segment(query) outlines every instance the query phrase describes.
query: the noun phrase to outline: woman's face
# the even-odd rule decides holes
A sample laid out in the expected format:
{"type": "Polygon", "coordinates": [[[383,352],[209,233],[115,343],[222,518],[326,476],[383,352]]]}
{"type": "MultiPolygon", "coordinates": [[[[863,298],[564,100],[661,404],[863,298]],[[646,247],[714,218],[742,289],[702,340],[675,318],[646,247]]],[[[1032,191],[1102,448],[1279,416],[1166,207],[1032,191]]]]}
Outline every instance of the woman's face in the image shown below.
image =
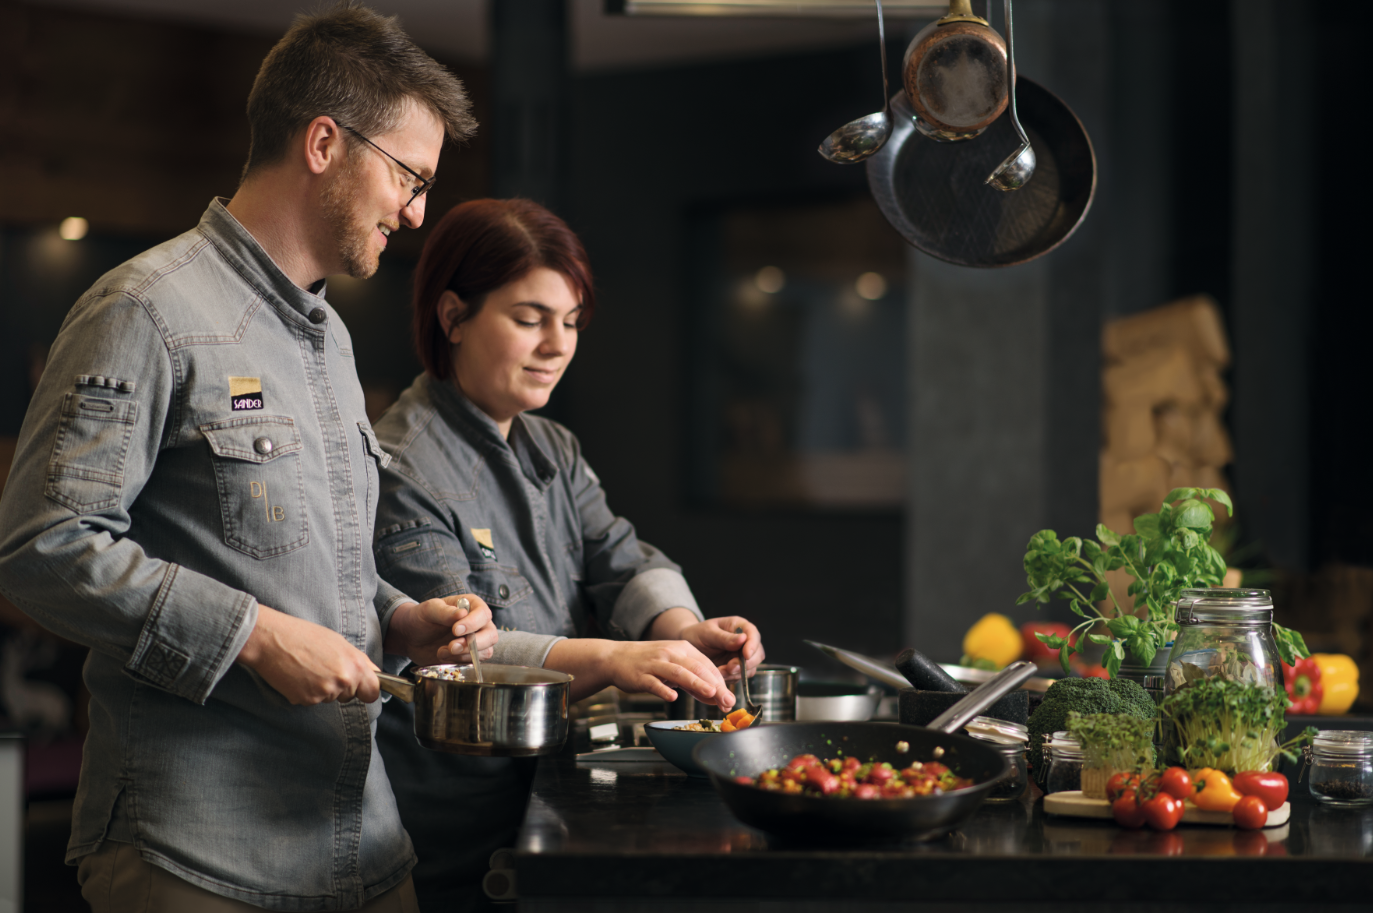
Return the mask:
{"type": "Polygon", "coordinates": [[[514,415],[544,406],[574,354],[578,336],[576,324],[581,308],[580,300],[567,278],[557,271],[541,267],[489,293],[483,306],[473,318],[455,324],[465,308],[454,292],[446,291],[439,303],[439,315],[451,343],[456,382],[463,393],[498,424],[503,434],[507,434],[514,415]]]}

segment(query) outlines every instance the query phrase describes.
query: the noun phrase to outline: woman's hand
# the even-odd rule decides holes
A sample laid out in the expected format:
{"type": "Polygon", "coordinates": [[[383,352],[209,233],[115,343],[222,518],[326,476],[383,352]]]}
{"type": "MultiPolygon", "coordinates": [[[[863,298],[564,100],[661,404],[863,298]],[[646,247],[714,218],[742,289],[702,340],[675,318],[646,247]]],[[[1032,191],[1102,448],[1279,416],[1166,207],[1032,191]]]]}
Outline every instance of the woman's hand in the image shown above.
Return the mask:
{"type": "Polygon", "coordinates": [[[686,626],[677,633],[677,637],[693,645],[703,654],[716,662],[725,661],[720,667],[726,681],[737,681],[740,676],[740,666],[736,655],[742,646],[748,672],[752,673],[765,657],[759,630],[754,624],[739,616],[728,616],[709,619],[686,626]],[[742,628],[744,633],[735,633],[737,628],[742,628]]]}
{"type": "Polygon", "coordinates": [[[679,692],[684,691],[698,701],[728,709],[734,705],[734,697],[721,672],[711,660],[690,644],[681,640],[626,641],[580,638],[557,641],[552,647],[543,667],[574,675],[572,700],[577,700],[612,684],[629,693],[651,693],[669,702],[676,700],[679,692]]]}
{"type": "Polygon", "coordinates": [[[490,658],[500,633],[492,621],[490,609],[481,598],[468,594],[427,600],[423,603],[405,603],[398,607],[392,615],[385,641],[385,652],[404,655],[420,665],[469,662],[474,644],[483,659],[490,658]]]}

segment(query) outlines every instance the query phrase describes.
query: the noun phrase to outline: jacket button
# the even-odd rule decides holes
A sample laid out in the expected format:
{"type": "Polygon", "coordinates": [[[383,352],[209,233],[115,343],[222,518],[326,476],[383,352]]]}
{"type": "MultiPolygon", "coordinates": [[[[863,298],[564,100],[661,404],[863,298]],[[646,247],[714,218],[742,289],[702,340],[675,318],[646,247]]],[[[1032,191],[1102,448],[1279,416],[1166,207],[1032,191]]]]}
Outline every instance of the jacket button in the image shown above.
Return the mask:
{"type": "Polygon", "coordinates": [[[324,322],[327,317],[327,313],[323,308],[317,307],[309,313],[308,318],[312,323],[319,324],[324,322]]]}
{"type": "Polygon", "coordinates": [[[270,438],[264,436],[255,440],[253,445],[256,452],[262,455],[267,455],[272,452],[274,445],[270,438]]]}
{"type": "Polygon", "coordinates": [[[508,586],[503,584],[498,587],[498,594],[501,599],[508,599],[510,595],[510,590],[508,586]]]}

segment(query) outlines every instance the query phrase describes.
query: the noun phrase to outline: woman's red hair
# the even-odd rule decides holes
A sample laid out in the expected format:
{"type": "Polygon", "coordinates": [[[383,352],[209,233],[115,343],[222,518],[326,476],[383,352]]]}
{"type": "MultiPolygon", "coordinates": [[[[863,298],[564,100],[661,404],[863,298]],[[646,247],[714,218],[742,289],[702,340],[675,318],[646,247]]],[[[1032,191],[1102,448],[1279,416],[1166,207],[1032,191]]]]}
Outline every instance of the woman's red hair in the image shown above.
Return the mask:
{"type": "Polygon", "coordinates": [[[467,307],[462,319],[474,317],[490,292],[517,280],[540,266],[564,275],[580,298],[579,329],[588,323],[596,307],[589,260],[579,239],[563,220],[544,207],[525,199],[478,199],[455,206],[438,222],[425,244],[415,273],[413,330],[416,351],[427,373],[439,380],[449,380],[453,374],[451,344],[438,318],[438,301],[445,290],[452,290],[467,307]]]}

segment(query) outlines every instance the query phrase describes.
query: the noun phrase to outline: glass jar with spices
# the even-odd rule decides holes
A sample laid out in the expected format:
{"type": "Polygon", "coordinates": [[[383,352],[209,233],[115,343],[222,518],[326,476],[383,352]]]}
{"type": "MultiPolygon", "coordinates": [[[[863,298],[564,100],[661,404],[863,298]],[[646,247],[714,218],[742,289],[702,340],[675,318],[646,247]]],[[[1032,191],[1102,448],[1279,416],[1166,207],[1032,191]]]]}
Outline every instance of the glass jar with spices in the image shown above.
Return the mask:
{"type": "Polygon", "coordinates": [[[1001,803],[1017,801],[1022,797],[1028,785],[1028,776],[1025,749],[1029,738],[1027,726],[990,717],[978,716],[966,725],[966,732],[972,737],[986,742],[1004,755],[1010,766],[1008,773],[998,780],[986,796],[986,803],[1001,803]]]}
{"type": "Polygon", "coordinates": [[[1272,632],[1273,604],[1269,590],[1236,588],[1182,589],[1175,606],[1175,618],[1179,629],[1168,655],[1164,687],[1165,693],[1171,693],[1189,681],[1219,676],[1229,680],[1265,685],[1282,691],[1283,685],[1279,656],[1272,632]]]}
{"type": "Polygon", "coordinates": [[[1309,767],[1309,786],[1312,796],[1323,804],[1334,806],[1353,807],[1373,804],[1373,731],[1325,730],[1318,733],[1305,753],[1309,767]]]}
{"type": "Polygon", "coordinates": [[[1080,790],[1084,761],[1084,755],[1080,744],[1069,731],[1058,731],[1045,738],[1045,754],[1049,759],[1045,790],[1046,794],[1080,790]]]}

